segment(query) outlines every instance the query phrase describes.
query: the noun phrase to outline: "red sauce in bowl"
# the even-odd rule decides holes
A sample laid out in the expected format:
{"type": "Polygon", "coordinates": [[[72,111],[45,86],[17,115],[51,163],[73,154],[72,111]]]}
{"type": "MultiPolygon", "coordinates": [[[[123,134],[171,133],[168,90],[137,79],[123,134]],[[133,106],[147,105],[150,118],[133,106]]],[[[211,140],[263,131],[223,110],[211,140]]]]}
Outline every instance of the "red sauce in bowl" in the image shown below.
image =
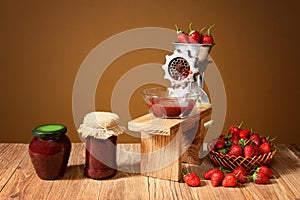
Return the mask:
{"type": "Polygon", "coordinates": [[[151,104],[147,105],[155,117],[166,118],[182,118],[186,117],[190,114],[193,109],[195,105],[195,101],[194,99],[190,99],[170,98],[153,98],[149,100],[151,104]]]}

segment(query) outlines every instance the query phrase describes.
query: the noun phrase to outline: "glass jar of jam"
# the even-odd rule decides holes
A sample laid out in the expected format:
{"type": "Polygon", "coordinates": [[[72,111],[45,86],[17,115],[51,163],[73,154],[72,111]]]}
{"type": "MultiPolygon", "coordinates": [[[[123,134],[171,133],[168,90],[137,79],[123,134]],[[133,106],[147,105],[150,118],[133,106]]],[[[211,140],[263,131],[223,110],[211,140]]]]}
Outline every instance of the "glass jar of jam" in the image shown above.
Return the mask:
{"type": "Polygon", "coordinates": [[[88,177],[94,179],[103,179],[111,177],[115,175],[117,171],[116,156],[116,148],[117,136],[110,136],[109,138],[105,139],[99,139],[89,136],[86,139],[86,164],[84,170],[84,174],[88,177]]]}
{"type": "Polygon", "coordinates": [[[65,134],[67,132],[67,128],[63,125],[59,124],[48,124],[42,125],[37,127],[32,130],[34,137],[29,145],[29,153],[32,163],[37,174],[39,178],[44,179],[56,179],[63,176],[65,170],[67,166],[71,149],[71,143],[69,139],[65,134]]]}

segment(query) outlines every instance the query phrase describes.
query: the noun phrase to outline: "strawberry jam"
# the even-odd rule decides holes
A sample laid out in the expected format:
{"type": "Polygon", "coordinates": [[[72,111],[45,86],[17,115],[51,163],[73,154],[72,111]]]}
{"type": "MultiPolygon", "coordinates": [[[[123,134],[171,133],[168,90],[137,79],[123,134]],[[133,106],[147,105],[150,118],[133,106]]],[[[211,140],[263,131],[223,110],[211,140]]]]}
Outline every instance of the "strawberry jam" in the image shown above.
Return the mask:
{"type": "Polygon", "coordinates": [[[93,179],[105,179],[111,177],[115,175],[117,171],[116,156],[116,146],[117,136],[112,136],[106,139],[97,139],[90,136],[86,138],[86,163],[84,171],[85,175],[86,176],[93,179]]]}
{"type": "Polygon", "coordinates": [[[34,137],[29,145],[29,153],[32,163],[37,174],[39,178],[44,179],[56,179],[63,176],[65,170],[67,166],[70,153],[71,149],[71,143],[69,139],[65,134],[67,130],[65,126],[58,124],[49,124],[45,125],[39,126],[32,130],[34,137]]]}

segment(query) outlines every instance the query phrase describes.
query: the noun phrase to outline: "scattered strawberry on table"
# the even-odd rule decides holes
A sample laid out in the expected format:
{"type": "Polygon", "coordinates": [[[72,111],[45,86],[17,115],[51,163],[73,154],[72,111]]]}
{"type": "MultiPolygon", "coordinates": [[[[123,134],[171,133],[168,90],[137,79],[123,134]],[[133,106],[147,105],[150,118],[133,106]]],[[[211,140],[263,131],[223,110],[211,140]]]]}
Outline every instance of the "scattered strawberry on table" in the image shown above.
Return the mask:
{"type": "Polygon", "coordinates": [[[213,187],[215,187],[219,186],[222,182],[224,178],[225,177],[223,172],[221,171],[217,171],[213,173],[211,177],[211,183],[213,187]]]}
{"type": "Polygon", "coordinates": [[[190,173],[184,176],[184,182],[188,185],[194,187],[199,186],[200,184],[200,178],[194,173],[190,173]]]}
{"type": "Polygon", "coordinates": [[[185,167],[183,172],[182,170],[183,178],[184,182],[189,186],[194,187],[200,186],[200,179],[197,174],[196,174],[192,172],[191,171],[190,167],[188,166],[186,169],[185,167]]]}
{"type": "Polygon", "coordinates": [[[229,174],[226,174],[222,182],[222,186],[225,187],[235,187],[238,183],[238,181],[237,176],[231,173],[227,173],[229,174]]]}
{"type": "Polygon", "coordinates": [[[247,181],[246,176],[247,176],[247,172],[246,169],[241,166],[239,166],[235,168],[232,172],[237,178],[240,183],[245,183],[247,181]]]}
{"type": "Polygon", "coordinates": [[[271,169],[266,166],[260,166],[255,170],[253,171],[251,176],[248,176],[246,169],[241,166],[237,167],[231,171],[226,170],[221,167],[214,167],[210,169],[204,173],[204,179],[208,180],[210,179],[211,180],[211,184],[213,187],[217,187],[221,185],[224,187],[234,187],[238,185],[238,183],[242,184],[247,182],[247,179],[252,179],[255,183],[260,184],[270,184],[270,178],[274,178],[274,174],[271,169]]]}
{"type": "Polygon", "coordinates": [[[253,179],[255,183],[260,184],[270,184],[270,180],[269,180],[268,176],[261,172],[255,172],[253,175],[253,179]]]}
{"type": "Polygon", "coordinates": [[[256,172],[260,172],[264,174],[269,178],[273,178],[274,176],[274,174],[271,169],[266,166],[261,166],[257,168],[256,171],[256,172]]]}
{"type": "Polygon", "coordinates": [[[268,184],[272,183],[270,181],[271,178],[274,178],[274,174],[271,169],[266,166],[261,166],[257,167],[257,168],[252,175],[248,177],[246,175],[246,178],[252,178],[253,181],[258,184],[268,184]]]}
{"type": "Polygon", "coordinates": [[[189,26],[189,34],[181,29],[176,26],[178,25],[175,25],[177,34],[177,40],[181,43],[200,44],[213,44],[214,42],[214,40],[211,33],[211,29],[215,26],[213,25],[211,25],[208,29],[206,34],[203,34],[203,31],[207,28],[205,27],[201,28],[203,29],[198,30],[194,30],[192,27],[192,23],[190,23],[189,26]]]}
{"type": "Polygon", "coordinates": [[[209,180],[211,179],[211,176],[215,173],[213,172],[220,171],[220,168],[216,167],[214,167],[208,170],[208,171],[204,173],[204,179],[209,180]]]}

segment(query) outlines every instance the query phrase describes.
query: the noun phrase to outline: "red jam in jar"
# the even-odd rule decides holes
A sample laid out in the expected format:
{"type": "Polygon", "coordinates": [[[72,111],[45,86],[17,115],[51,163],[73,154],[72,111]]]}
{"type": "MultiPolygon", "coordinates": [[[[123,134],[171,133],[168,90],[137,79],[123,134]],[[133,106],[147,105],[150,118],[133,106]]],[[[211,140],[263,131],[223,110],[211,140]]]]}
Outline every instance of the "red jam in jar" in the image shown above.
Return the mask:
{"type": "Polygon", "coordinates": [[[44,179],[56,179],[63,176],[65,170],[67,166],[71,149],[71,143],[69,139],[65,134],[67,132],[67,128],[63,125],[59,124],[48,124],[42,125],[37,127],[32,130],[34,137],[29,145],[29,153],[32,163],[37,174],[39,178],[44,179]]]}
{"type": "Polygon", "coordinates": [[[103,179],[111,177],[115,175],[117,171],[116,156],[116,148],[117,136],[112,136],[106,139],[97,139],[93,137],[90,136],[86,138],[86,164],[84,170],[84,174],[88,177],[94,179],[103,179]]]}

